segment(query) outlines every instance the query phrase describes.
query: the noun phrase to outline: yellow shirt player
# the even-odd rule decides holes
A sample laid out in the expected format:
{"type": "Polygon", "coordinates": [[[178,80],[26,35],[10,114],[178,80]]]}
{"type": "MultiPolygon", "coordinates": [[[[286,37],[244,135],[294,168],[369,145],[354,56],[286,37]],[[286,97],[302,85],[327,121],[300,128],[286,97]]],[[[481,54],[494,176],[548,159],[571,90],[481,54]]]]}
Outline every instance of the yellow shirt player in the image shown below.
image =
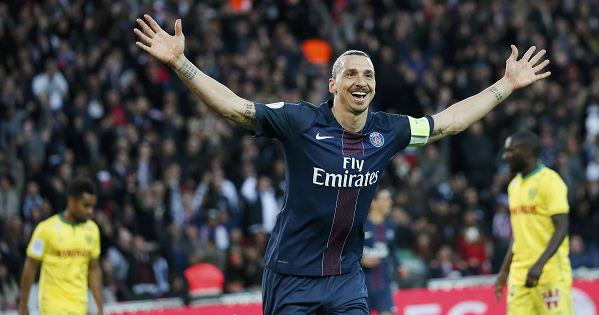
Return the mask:
{"type": "Polygon", "coordinates": [[[571,293],[572,275],[569,257],[568,228],[569,222],[568,217],[569,207],[567,199],[567,186],[555,171],[537,163],[540,144],[538,137],[534,133],[522,131],[514,134],[506,140],[503,158],[513,172],[519,173],[508,186],[510,216],[513,233],[513,239],[498,276],[495,291],[497,302],[501,299],[503,289],[509,276],[507,304],[507,314],[514,314],[573,315],[571,293]]]}
{"type": "Polygon", "coordinates": [[[27,250],[27,257],[21,281],[21,298],[19,308],[19,315],[28,315],[27,301],[29,296],[29,292],[38,269],[41,263],[41,274],[39,284],[39,312],[43,315],[83,315],[87,314],[88,283],[98,306],[98,314],[103,315],[101,291],[101,271],[98,259],[100,252],[100,238],[98,226],[89,219],[93,212],[96,202],[96,194],[94,184],[87,178],[76,178],[69,185],[67,189],[68,207],[62,214],[55,215],[40,223],[34,231],[27,250]]]}

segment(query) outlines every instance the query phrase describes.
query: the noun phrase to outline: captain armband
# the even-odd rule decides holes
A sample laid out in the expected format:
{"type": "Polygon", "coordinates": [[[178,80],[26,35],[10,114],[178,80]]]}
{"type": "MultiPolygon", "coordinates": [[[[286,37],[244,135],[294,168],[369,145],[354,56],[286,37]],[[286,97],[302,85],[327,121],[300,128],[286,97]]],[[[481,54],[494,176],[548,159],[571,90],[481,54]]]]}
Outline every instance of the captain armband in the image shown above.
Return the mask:
{"type": "Polygon", "coordinates": [[[428,141],[430,133],[430,126],[429,121],[426,117],[418,118],[418,119],[408,116],[411,132],[411,137],[410,142],[408,146],[411,147],[417,146],[421,146],[425,145],[428,141]]]}

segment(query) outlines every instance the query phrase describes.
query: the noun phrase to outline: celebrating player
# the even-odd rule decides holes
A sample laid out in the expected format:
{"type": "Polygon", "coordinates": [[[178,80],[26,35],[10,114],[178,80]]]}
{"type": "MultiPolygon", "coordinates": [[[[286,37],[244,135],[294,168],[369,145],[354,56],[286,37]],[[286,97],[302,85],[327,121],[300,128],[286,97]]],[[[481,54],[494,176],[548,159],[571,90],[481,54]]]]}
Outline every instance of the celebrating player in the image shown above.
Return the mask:
{"type": "Polygon", "coordinates": [[[181,20],[175,21],[175,36],[168,35],[149,15],[144,15],[148,24],[141,19],[136,20],[142,29],[133,30],[145,43],[137,42],[138,46],[172,68],[191,91],[216,113],[254,132],[256,137],[263,136],[279,139],[283,145],[287,164],[285,205],[278,215],[265,255],[266,267],[263,278],[263,309],[265,314],[368,314],[367,294],[360,262],[364,239],[363,226],[380,177],[388,162],[397,152],[408,146],[419,146],[462,131],[487,113],[518,88],[526,86],[550,74],[535,74],[548,64],[547,60],[536,66],[546,51],[541,51],[533,57],[535,47],[531,47],[518,62],[516,46],[512,46],[512,53],[507,62],[506,75],[492,86],[476,95],[458,103],[432,117],[414,118],[406,116],[370,112],[368,107],[375,94],[375,70],[368,55],[360,51],[346,51],[335,61],[328,89],[335,97],[318,107],[303,101],[293,104],[282,103],[260,104],[239,97],[226,87],[203,73],[185,57],[181,20]]]}
{"type": "Polygon", "coordinates": [[[42,265],[39,286],[39,310],[42,315],[64,315],[87,314],[88,284],[97,303],[99,315],[103,314],[102,298],[101,294],[102,280],[100,265],[98,259],[100,252],[100,236],[98,226],[88,218],[92,215],[96,202],[96,191],[93,183],[88,178],[75,178],[69,185],[67,189],[67,196],[68,206],[62,214],[55,215],[40,223],[34,231],[27,250],[27,257],[21,281],[19,315],[25,315],[29,314],[27,305],[30,289],[34,281],[39,265],[42,265]]]}
{"type": "Polygon", "coordinates": [[[572,281],[571,265],[568,257],[569,251],[569,242],[567,237],[569,221],[568,217],[569,207],[567,199],[567,186],[556,172],[542,165],[538,165],[538,155],[540,148],[540,142],[537,136],[530,132],[521,131],[514,134],[506,140],[503,158],[512,172],[519,173],[511,182],[508,187],[509,204],[511,213],[510,217],[513,231],[513,239],[498,276],[495,290],[496,300],[500,301],[509,273],[509,283],[507,303],[508,314],[573,314],[571,289],[572,281]]]}
{"type": "Polygon", "coordinates": [[[361,261],[361,265],[364,269],[367,289],[368,289],[368,306],[370,311],[375,310],[381,315],[390,315],[394,313],[394,307],[388,270],[389,258],[397,268],[397,270],[402,278],[408,277],[409,270],[401,266],[394,252],[394,230],[393,223],[387,217],[391,209],[392,203],[391,193],[386,189],[381,189],[376,192],[373,200],[370,209],[367,219],[364,224],[364,244],[363,257],[361,261]]]}

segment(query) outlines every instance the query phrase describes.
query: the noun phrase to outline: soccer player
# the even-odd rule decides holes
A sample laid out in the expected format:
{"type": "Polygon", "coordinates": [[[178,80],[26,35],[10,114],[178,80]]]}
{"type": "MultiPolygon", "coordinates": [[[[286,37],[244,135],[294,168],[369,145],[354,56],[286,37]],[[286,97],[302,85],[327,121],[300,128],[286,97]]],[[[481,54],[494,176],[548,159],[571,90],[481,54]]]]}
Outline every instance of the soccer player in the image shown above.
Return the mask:
{"type": "Polygon", "coordinates": [[[568,227],[569,223],[568,217],[569,207],[567,199],[567,186],[556,172],[538,163],[538,155],[540,148],[540,142],[537,136],[530,132],[522,131],[514,134],[506,140],[503,158],[512,172],[519,173],[510,183],[508,187],[509,203],[513,233],[513,239],[496,281],[495,295],[498,302],[501,298],[509,274],[507,305],[507,314],[573,314],[571,289],[572,275],[569,257],[568,227]]]}
{"type": "Polygon", "coordinates": [[[333,99],[316,106],[303,101],[292,104],[281,102],[269,104],[255,103],[239,97],[226,87],[203,73],[184,56],[185,43],[180,19],[175,22],[175,36],[168,35],[149,15],[145,15],[146,22],[141,19],[136,19],[142,30],[133,30],[144,43],[136,42],[138,46],[172,68],[191,91],[216,113],[252,131],[256,137],[263,136],[279,139],[282,143],[286,158],[286,191],[284,207],[278,215],[265,255],[266,267],[263,278],[263,309],[265,314],[368,314],[364,274],[360,266],[364,238],[363,227],[378,181],[390,159],[399,151],[409,146],[419,146],[462,131],[491,110],[515,90],[547,77],[549,73],[535,74],[548,64],[548,59],[534,67],[544,54],[544,49],[533,57],[535,47],[531,47],[518,62],[517,48],[512,45],[512,53],[507,62],[506,75],[492,86],[476,95],[457,103],[437,115],[419,118],[369,111],[368,107],[375,94],[375,70],[368,55],[359,51],[346,51],[335,61],[329,83],[329,91],[334,95],[333,99]]]}
{"type": "Polygon", "coordinates": [[[390,275],[388,274],[390,259],[394,266],[398,266],[397,270],[402,278],[408,277],[409,271],[402,267],[394,252],[394,224],[387,217],[390,212],[392,205],[391,193],[386,189],[377,190],[371,204],[367,219],[364,223],[364,243],[363,256],[361,262],[365,275],[365,281],[368,292],[368,298],[367,302],[370,311],[376,310],[379,315],[392,315],[394,312],[394,306],[392,298],[392,293],[390,285],[390,275]]]}
{"type": "Polygon", "coordinates": [[[93,212],[97,199],[95,186],[88,178],[79,178],[72,179],[67,189],[67,197],[68,205],[62,214],[55,215],[41,222],[34,231],[27,250],[27,256],[21,281],[19,315],[29,315],[27,303],[31,286],[34,281],[38,268],[42,264],[39,286],[39,312],[43,315],[87,315],[88,283],[97,304],[99,315],[103,314],[102,298],[101,294],[102,280],[100,265],[98,259],[100,252],[100,236],[98,226],[89,219],[93,212]]]}

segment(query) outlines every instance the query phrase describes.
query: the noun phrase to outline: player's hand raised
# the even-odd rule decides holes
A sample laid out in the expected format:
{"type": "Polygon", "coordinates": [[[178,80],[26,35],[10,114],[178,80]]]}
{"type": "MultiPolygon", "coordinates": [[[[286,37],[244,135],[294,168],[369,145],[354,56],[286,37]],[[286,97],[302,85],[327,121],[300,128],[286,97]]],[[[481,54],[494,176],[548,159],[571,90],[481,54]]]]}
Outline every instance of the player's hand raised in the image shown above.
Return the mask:
{"type": "Polygon", "coordinates": [[[148,52],[159,60],[171,67],[175,67],[183,55],[185,44],[184,37],[182,30],[181,20],[177,19],[175,23],[175,35],[171,36],[163,30],[161,28],[152,17],[146,14],[144,17],[148,21],[149,25],[141,19],[137,18],[137,22],[143,30],[143,32],[138,29],[134,29],[134,33],[139,36],[145,45],[138,41],[136,45],[148,52]]]}
{"type": "Polygon", "coordinates": [[[547,51],[542,50],[532,57],[532,56],[536,49],[535,45],[529,48],[529,49],[519,61],[517,60],[518,56],[518,49],[513,45],[511,45],[512,53],[506,63],[506,70],[505,77],[509,79],[515,90],[529,85],[537,81],[547,77],[552,73],[548,72],[545,72],[541,74],[536,74],[539,72],[550,63],[548,59],[535,66],[547,51]]]}

